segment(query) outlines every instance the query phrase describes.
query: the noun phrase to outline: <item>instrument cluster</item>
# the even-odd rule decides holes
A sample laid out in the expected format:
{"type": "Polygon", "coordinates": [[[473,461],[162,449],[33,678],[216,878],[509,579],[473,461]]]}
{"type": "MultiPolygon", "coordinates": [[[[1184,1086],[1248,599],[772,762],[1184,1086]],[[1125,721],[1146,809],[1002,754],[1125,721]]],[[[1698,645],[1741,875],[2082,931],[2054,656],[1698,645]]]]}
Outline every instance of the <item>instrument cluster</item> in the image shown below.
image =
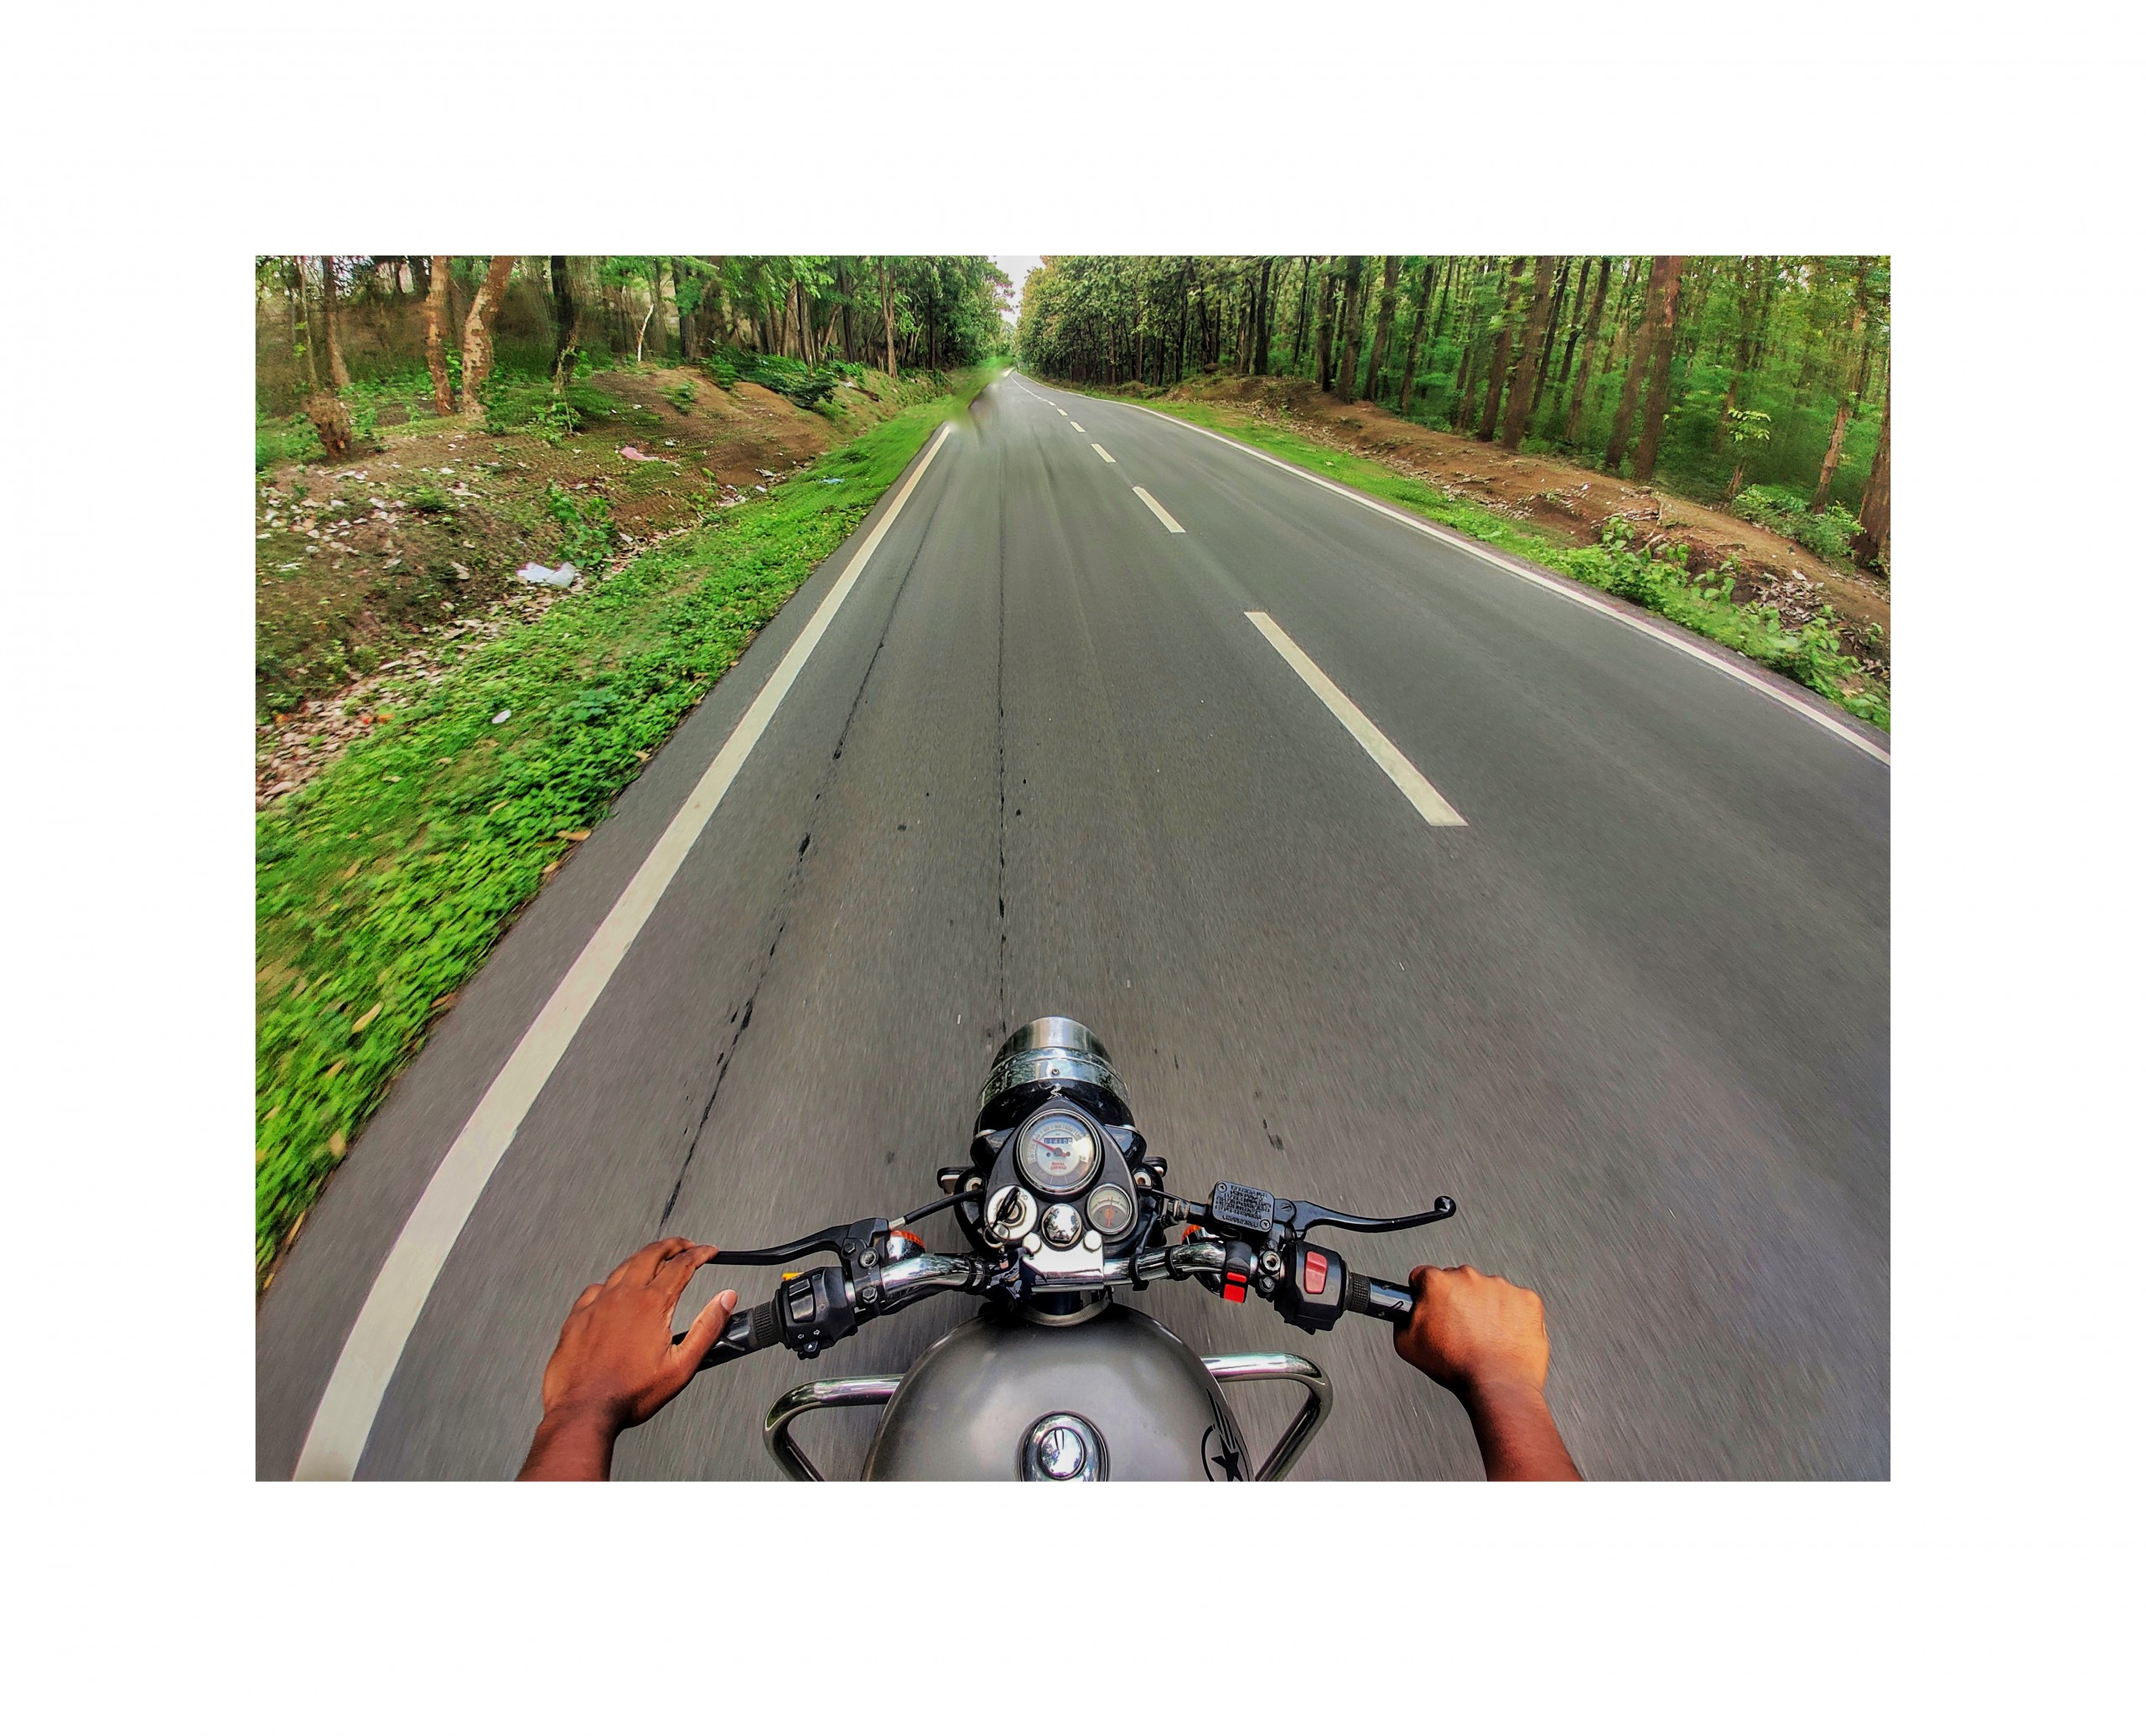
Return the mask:
{"type": "Polygon", "coordinates": [[[1139,1137],[1131,1129],[1110,1129],[1065,1097],[1052,1096],[1033,1112],[1000,1149],[986,1189],[980,1227],[989,1241],[1020,1250],[1025,1264],[1046,1285],[1101,1277],[1108,1256],[1122,1253],[1138,1228],[1139,1213],[1127,1153],[1139,1137]]]}

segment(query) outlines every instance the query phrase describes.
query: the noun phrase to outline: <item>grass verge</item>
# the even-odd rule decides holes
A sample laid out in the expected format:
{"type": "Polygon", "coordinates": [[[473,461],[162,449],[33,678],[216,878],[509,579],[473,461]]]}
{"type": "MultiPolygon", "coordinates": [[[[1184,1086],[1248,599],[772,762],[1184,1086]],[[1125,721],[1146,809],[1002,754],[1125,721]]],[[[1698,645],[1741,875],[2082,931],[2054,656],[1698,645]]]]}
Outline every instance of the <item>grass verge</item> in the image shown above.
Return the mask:
{"type": "Polygon", "coordinates": [[[972,394],[974,383],[956,395],[913,407],[862,433],[768,495],[716,512],[701,529],[667,542],[592,590],[477,648],[310,783],[259,816],[257,825],[257,1281],[261,1281],[391,1083],[516,915],[759,630],[857,526],[930,436],[972,394]]]}
{"type": "Polygon", "coordinates": [[[1853,715],[1889,731],[1889,689],[1844,651],[1829,608],[1797,629],[1786,628],[1774,609],[1730,600],[1736,577],[1733,562],[1698,576],[1687,572],[1683,548],[1637,548],[1633,528],[1621,518],[1610,521],[1598,545],[1568,547],[1517,526],[1495,513],[1436,487],[1262,420],[1221,413],[1213,406],[1179,402],[1148,402],[1144,407],[1221,433],[1396,505],[1485,545],[1632,602],[1796,680],[1853,715]]]}

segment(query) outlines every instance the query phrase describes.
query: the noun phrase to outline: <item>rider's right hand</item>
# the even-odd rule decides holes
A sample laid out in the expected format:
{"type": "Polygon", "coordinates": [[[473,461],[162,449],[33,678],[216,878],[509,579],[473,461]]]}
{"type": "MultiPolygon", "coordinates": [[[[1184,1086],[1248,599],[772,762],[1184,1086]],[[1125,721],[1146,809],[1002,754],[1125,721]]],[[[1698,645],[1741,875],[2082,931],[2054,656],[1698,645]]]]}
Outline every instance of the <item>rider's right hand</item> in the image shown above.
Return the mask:
{"type": "Polygon", "coordinates": [[[1541,1298],[1536,1293],[1466,1265],[1454,1268],[1418,1267],[1409,1276],[1414,1308],[1407,1320],[1395,1327],[1395,1346],[1400,1356],[1464,1398],[1471,1391],[1495,1386],[1517,1385],[1540,1393],[1547,1379],[1550,1349],[1541,1298]]]}
{"type": "Polygon", "coordinates": [[[1542,1299],[1536,1293],[1465,1265],[1457,1268],[1418,1267],[1411,1273],[1412,1313],[1395,1330],[1396,1349],[1403,1358],[1454,1392],[1467,1409],[1490,1479],[1568,1480],[1580,1476],[1551,1415],[1543,1391],[1548,1368],[1549,1345],[1542,1299]]]}

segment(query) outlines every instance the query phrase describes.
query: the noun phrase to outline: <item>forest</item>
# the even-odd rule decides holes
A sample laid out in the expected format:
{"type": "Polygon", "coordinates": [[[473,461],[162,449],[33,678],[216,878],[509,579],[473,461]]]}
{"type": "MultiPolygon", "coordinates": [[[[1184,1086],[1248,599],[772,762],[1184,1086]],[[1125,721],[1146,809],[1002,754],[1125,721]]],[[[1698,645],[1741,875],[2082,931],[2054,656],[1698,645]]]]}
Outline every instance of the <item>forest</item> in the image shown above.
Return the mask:
{"type": "Polygon", "coordinates": [[[942,371],[973,365],[1003,345],[1002,300],[1011,285],[990,259],[976,256],[267,256],[256,259],[257,469],[286,456],[341,457],[378,426],[428,414],[464,417],[498,433],[524,427],[573,427],[577,384],[599,369],[656,360],[703,366],[723,385],[750,377],[811,408],[843,376],[865,370],[942,371]]]}
{"type": "Polygon", "coordinates": [[[1055,256],[1028,279],[1015,342],[1021,364],[1038,375],[1090,386],[1164,389],[1215,374],[1298,377],[1347,405],[1367,401],[1405,418],[1516,452],[1543,452],[1725,506],[1828,554],[1884,573],[1889,560],[1889,259],[1883,256],[1650,257],[1541,256],[1055,256]]]}

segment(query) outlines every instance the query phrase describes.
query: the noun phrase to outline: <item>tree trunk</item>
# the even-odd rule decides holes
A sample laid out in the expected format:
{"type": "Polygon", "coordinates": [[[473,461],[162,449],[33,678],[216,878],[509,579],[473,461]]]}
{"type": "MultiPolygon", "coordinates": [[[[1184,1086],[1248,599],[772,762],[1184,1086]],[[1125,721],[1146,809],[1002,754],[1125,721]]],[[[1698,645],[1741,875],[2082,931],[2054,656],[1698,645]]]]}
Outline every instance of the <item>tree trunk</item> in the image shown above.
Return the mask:
{"type": "Polygon", "coordinates": [[[1334,308],[1337,287],[1330,257],[1326,257],[1321,276],[1317,332],[1315,340],[1318,386],[1322,392],[1330,391],[1334,382],[1333,342],[1334,308]]]}
{"type": "Polygon", "coordinates": [[[448,314],[450,273],[450,256],[431,256],[430,260],[428,290],[425,303],[426,359],[432,380],[436,412],[442,417],[452,415],[454,408],[451,381],[446,362],[443,334],[448,314]]]}
{"type": "Polygon", "coordinates": [[[1862,529],[1851,540],[1850,547],[1857,560],[1874,570],[1889,572],[1889,464],[1890,388],[1888,381],[1881,417],[1879,437],[1858,512],[1862,529]]]}
{"type": "Polygon", "coordinates": [[[1827,507],[1843,449],[1846,428],[1858,406],[1869,375],[1871,334],[1865,320],[1864,297],[1868,271],[1858,274],[1856,306],[1850,334],[1859,329],[1863,330],[1862,355],[1850,393],[1838,404],[1832,429],[1811,510],[1822,514],[1827,507]]]}
{"type": "Polygon", "coordinates": [[[883,256],[879,263],[879,282],[882,319],[884,326],[886,372],[893,378],[899,379],[896,353],[894,305],[887,262],[883,256]]]}
{"type": "Polygon", "coordinates": [[[1639,482],[1652,481],[1667,409],[1674,355],[1679,293],[1685,262],[1682,256],[1670,257],[1654,339],[1650,346],[1651,374],[1640,439],[1634,459],[1633,476],[1639,482]]]}
{"type": "Polygon", "coordinates": [[[1304,342],[1309,327],[1313,256],[1303,256],[1299,308],[1291,348],[1291,368],[1293,373],[1300,371],[1304,363],[1304,342]]]}
{"type": "Polygon", "coordinates": [[[1618,408],[1604,460],[1605,469],[1615,474],[1621,465],[1638,408],[1640,390],[1651,356],[1662,301],[1667,288],[1669,257],[1657,255],[1651,261],[1640,332],[1629,358],[1618,408]]]}
{"type": "Polygon", "coordinates": [[[463,332],[462,416],[468,420],[480,420],[485,413],[478,392],[491,371],[493,358],[492,327],[516,262],[516,256],[492,256],[485,277],[473,298],[463,332]]]}
{"type": "Polygon", "coordinates": [[[1525,256],[1515,256],[1508,268],[1506,288],[1496,340],[1489,372],[1485,379],[1485,396],[1482,413],[1476,429],[1476,438],[1486,443],[1495,438],[1514,343],[1514,320],[1518,310],[1520,288],[1528,262],[1525,256]]]}
{"type": "Polygon", "coordinates": [[[1397,407],[1398,412],[1404,419],[1408,415],[1420,354],[1421,342],[1435,277],[1438,275],[1437,262],[1427,257],[1423,262],[1413,319],[1402,367],[1397,407]]]}
{"type": "Polygon", "coordinates": [[[1263,376],[1270,372],[1273,318],[1272,301],[1276,261],[1270,257],[1263,262],[1257,299],[1257,330],[1253,362],[1253,373],[1263,376]]]}
{"type": "Polygon", "coordinates": [[[1608,295],[1610,277],[1610,258],[1604,256],[1588,319],[1577,372],[1574,376],[1568,400],[1564,438],[1567,445],[1577,445],[1586,409],[1590,376],[1608,295]]]}
{"type": "Polygon", "coordinates": [[[569,277],[568,260],[565,255],[549,257],[549,274],[555,330],[555,350],[552,371],[555,385],[565,372],[580,326],[569,277]]]}
{"type": "Polygon", "coordinates": [[[1342,350],[1335,385],[1335,393],[1344,403],[1353,403],[1357,398],[1357,365],[1359,357],[1363,293],[1363,256],[1345,256],[1345,272],[1341,309],[1342,350]]]}
{"type": "Polygon", "coordinates": [[[682,293],[682,281],[676,258],[671,256],[667,261],[671,282],[678,360],[682,364],[689,359],[688,316],[682,293]]]}
{"type": "Polygon", "coordinates": [[[337,391],[350,386],[351,378],[343,357],[337,314],[335,280],[336,268],[334,256],[321,256],[322,324],[330,377],[337,391]]]}
{"type": "Polygon", "coordinates": [[[290,307],[293,355],[303,360],[309,395],[319,391],[320,385],[313,334],[314,322],[308,301],[303,256],[290,256],[286,267],[286,288],[290,307]]]}
{"type": "Polygon", "coordinates": [[[1529,393],[1527,415],[1532,419],[1551,377],[1550,359],[1556,347],[1556,340],[1569,277],[1569,257],[1558,260],[1555,286],[1545,333],[1533,375],[1532,391],[1529,393]]]}
{"type": "Polygon", "coordinates": [[[1842,454],[1845,431],[1850,417],[1852,403],[1850,399],[1844,397],[1838,403],[1827,448],[1822,461],[1817,485],[1811,505],[1812,514],[1822,514],[1829,503],[1831,490],[1842,454]]]}
{"type": "Polygon", "coordinates": [[[1380,375],[1387,357],[1396,304],[1401,257],[1390,255],[1385,257],[1379,303],[1372,343],[1366,369],[1365,393],[1375,404],[1380,401],[1380,375]]]}
{"type": "Polygon", "coordinates": [[[1573,298],[1571,317],[1566,329],[1566,339],[1555,383],[1560,390],[1565,387],[1570,377],[1576,349],[1581,333],[1583,320],[1582,310],[1587,303],[1587,294],[1594,261],[1584,260],[1582,276],[1573,298]]]}
{"type": "Polygon", "coordinates": [[[1525,433],[1535,394],[1537,376],[1547,356],[1546,340],[1554,303],[1558,269],[1555,257],[1542,256],[1535,260],[1535,282],[1525,331],[1520,344],[1510,405],[1506,412],[1501,444],[1507,452],[1517,452],[1525,433]]]}

